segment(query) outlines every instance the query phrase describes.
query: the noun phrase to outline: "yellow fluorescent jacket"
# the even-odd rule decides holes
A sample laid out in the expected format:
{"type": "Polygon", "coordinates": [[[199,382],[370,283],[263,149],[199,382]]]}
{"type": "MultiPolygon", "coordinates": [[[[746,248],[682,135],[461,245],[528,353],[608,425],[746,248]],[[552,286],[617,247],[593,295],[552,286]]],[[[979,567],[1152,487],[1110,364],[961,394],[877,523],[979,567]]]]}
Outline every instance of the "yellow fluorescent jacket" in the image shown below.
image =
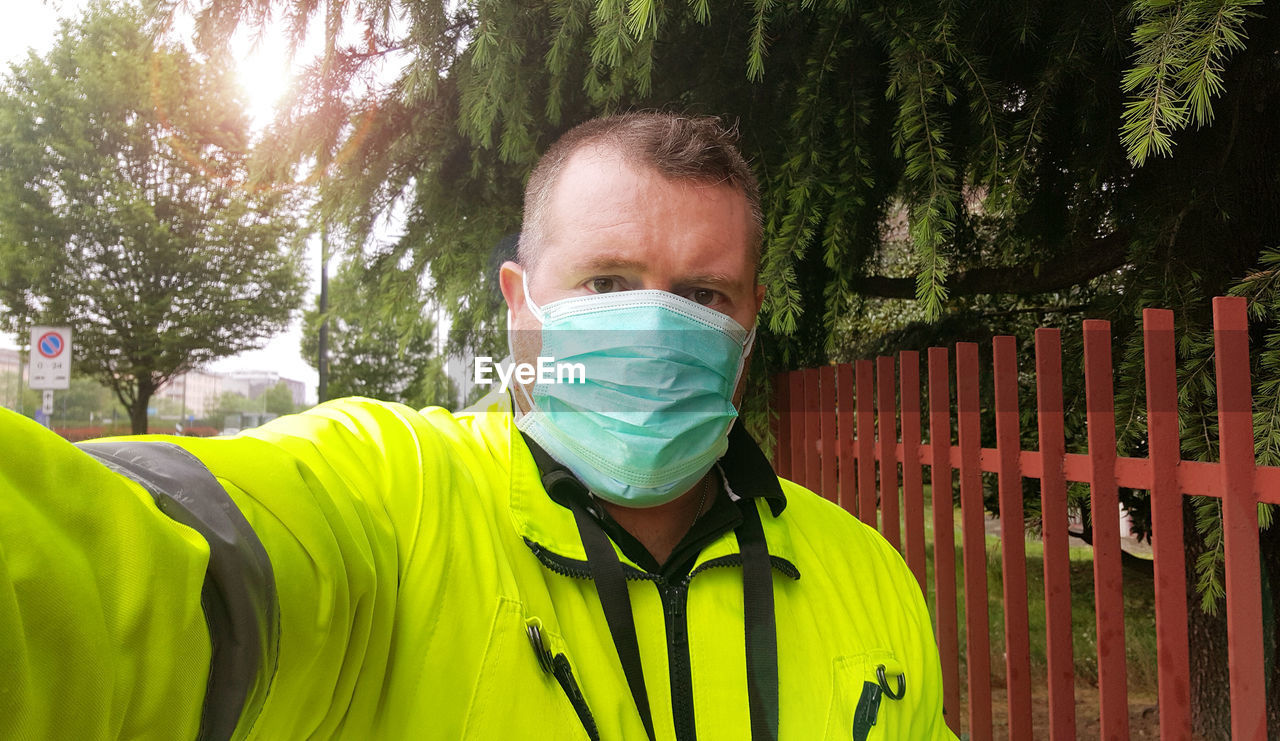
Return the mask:
{"type": "MultiPolygon", "coordinates": [[[[646,738],[591,580],[548,566],[585,561],[572,513],[549,499],[504,397],[494,396],[462,414],[348,398],[227,439],[144,437],[182,446],[212,472],[265,548],[274,577],[278,642],[256,672],[257,708],[238,717],[236,738],[471,739],[586,739],[588,734],[565,690],[540,664],[527,628],[536,624],[551,655],[564,655],[603,741],[646,738]]],[[[211,638],[201,594],[211,556],[207,539],[159,510],[150,492],[26,419],[0,412],[0,739],[196,738],[203,714],[221,712],[204,701],[210,677],[211,638]]],[[[869,739],[952,739],[943,721],[939,660],[921,590],[897,553],[879,535],[831,503],[785,480],[786,509],[776,517],[757,500],[770,555],[795,568],[774,569],[781,739],[850,739],[861,694],[880,666],[906,679],[905,697],[881,700],[869,739]]],[[[740,567],[694,569],[688,584],[685,617],[698,739],[750,739],[740,567]]],[[[666,616],[654,581],[638,579],[628,583],[656,737],[674,739],[666,616]]],[[[738,553],[731,531],[701,552],[698,565],[738,553]]]]}

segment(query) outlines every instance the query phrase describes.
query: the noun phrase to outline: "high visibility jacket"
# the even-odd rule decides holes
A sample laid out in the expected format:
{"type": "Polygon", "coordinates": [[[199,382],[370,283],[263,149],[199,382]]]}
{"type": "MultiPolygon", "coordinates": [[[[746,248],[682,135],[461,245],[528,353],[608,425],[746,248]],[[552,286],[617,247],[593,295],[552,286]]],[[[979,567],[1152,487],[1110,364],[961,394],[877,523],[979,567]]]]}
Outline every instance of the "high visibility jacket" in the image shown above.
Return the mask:
{"type": "MultiPolygon", "coordinates": [[[[180,446],[182,476],[137,457],[92,456],[17,415],[0,412],[0,739],[195,738],[200,729],[233,728],[238,738],[586,739],[583,709],[604,741],[646,738],[592,580],[583,572],[584,548],[571,512],[549,498],[504,397],[494,396],[458,415],[354,398],[330,403],[227,439],[143,437],[158,449],[180,446]],[[196,462],[220,484],[211,505],[192,472],[196,462]]],[[[756,500],[774,569],[780,737],[786,739],[952,739],[943,721],[939,659],[921,589],[896,552],[874,531],[804,488],[782,480],[787,505],[780,514],[756,500]],[[873,709],[867,691],[885,673],[905,690],[900,700],[877,692],[873,709]],[[856,712],[875,720],[855,732],[856,712]]],[[[656,737],[671,740],[690,714],[699,739],[749,739],[742,578],[731,531],[701,551],[694,569],[678,585],[637,577],[628,586],[656,737]],[[693,708],[672,709],[672,661],[688,662],[693,708]]],[[[640,568],[620,553],[628,572],[640,568]]]]}

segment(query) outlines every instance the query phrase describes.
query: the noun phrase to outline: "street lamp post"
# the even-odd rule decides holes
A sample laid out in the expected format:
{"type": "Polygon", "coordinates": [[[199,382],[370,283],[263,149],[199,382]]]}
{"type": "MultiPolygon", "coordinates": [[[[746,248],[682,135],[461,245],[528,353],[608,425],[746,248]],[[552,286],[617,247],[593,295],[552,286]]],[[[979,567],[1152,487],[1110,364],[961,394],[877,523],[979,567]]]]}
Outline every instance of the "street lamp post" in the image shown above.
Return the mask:
{"type": "Polygon", "coordinates": [[[328,241],[327,222],[322,218],[320,234],[321,261],[319,309],[321,318],[318,340],[318,401],[322,403],[327,399],[328,362],[327,354],[328,332],[327,310],[328,306],[327,284],[328,241]]]}

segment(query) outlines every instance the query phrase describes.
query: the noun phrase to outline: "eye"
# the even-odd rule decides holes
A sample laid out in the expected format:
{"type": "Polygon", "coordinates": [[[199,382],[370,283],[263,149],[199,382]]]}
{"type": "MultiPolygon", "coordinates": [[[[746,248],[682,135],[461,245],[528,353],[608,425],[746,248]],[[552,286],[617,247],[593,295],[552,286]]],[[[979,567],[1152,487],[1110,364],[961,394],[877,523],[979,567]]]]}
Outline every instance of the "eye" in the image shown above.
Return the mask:
{"type": "Polygon", "coordinates": [[[597,277],[590,280],[587,284],[592,292],[597,293],[607,293],[616,291],[621,289],[616,279],[611,277],[597,277]]]}
{"type": "Polygon", "coordinates": [[[694,302],[704,306],[711,306],[719,303],[721,298],[720,294],[716,291],[708,289],[694,289],[689,292],[687,297],[694,302]]]}

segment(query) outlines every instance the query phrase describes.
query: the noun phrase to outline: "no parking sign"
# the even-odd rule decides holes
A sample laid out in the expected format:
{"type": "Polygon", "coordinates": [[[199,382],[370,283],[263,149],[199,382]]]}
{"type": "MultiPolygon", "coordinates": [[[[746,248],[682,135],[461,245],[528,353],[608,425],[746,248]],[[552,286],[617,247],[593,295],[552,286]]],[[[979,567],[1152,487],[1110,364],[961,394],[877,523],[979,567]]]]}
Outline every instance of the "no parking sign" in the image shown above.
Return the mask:
{"type": "Polygon", "coordinates": [[[72,354],[72,336],[70,327],[33,327],[31,332],[30,355],[29,387],[33,389],[60,390],[68,389],[72,354]]]}

